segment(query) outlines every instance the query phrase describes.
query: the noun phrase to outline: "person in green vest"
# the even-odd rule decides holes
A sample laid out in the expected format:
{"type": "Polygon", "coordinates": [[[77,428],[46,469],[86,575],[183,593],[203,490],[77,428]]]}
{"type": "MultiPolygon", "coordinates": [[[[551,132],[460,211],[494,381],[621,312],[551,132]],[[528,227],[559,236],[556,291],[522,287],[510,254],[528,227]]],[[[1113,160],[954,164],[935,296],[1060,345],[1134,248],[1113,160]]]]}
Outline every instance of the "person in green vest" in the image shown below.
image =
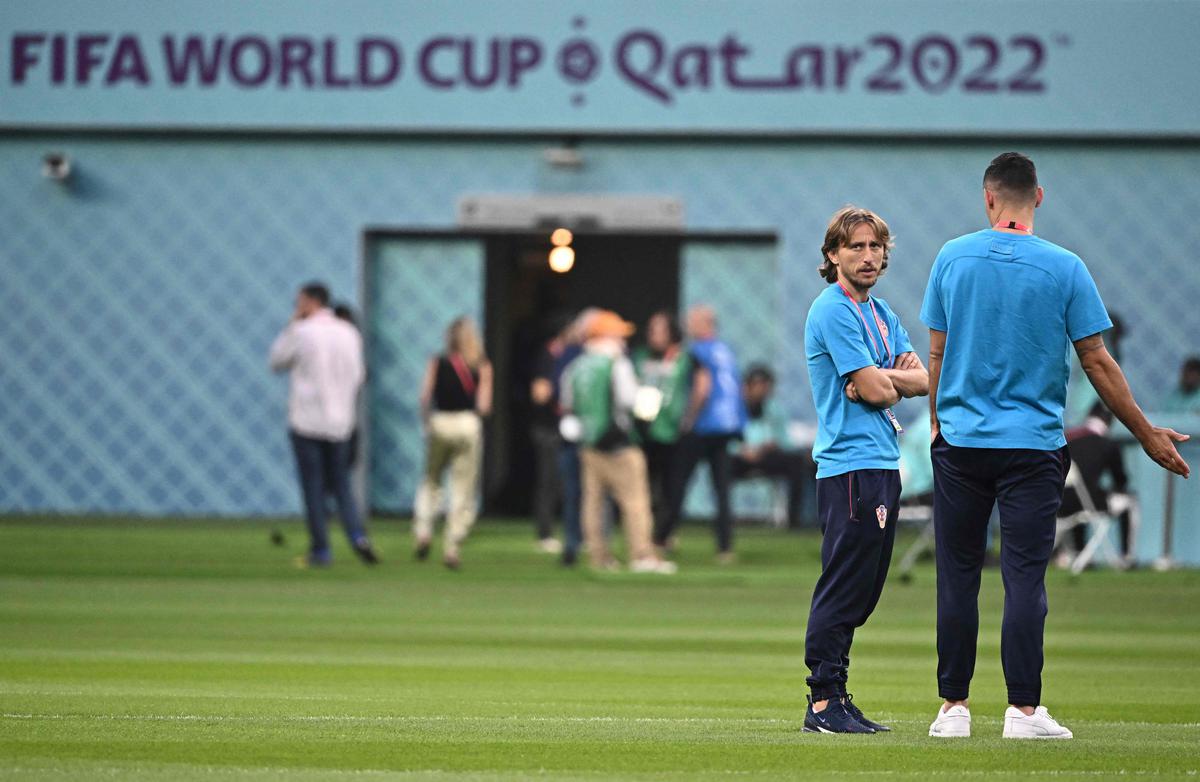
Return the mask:
{"type": "Polygon", "coordinates": [[[633,426],[632,412],[637,394],[637,382],[632,364],[625,354],[625,340],[636,328],[614,312],[601,309],[591,317],[586,326],[584,352],[567,366],[561,383],[560,404],[578,421],[577,429],[582,481],[581,519],[591,567],[600,570],[617,570],[619,565],[609,552],[603,529],[603,502],[606,494],[612,496],[619,509],[629,552],[629,569],[634,572],[669,574],[676,572],[675,564],[658,558],[651,540],[651,518],[646,463],[633,426]]]}
{"type": "Polygon", "coordinates": [[[653,516],[656,521],[661,520],[667,498],[667,484],[673,468],[681,421],[687,407],[691,364],[688,354],[682,348],[683,337],[681,328],[673,315],[664,310],[652,315],[646,324],[646,344],[635,349],[632,354],[633,365],[640,385],[634,408],[635,422],[647,464],[653,516]]]}

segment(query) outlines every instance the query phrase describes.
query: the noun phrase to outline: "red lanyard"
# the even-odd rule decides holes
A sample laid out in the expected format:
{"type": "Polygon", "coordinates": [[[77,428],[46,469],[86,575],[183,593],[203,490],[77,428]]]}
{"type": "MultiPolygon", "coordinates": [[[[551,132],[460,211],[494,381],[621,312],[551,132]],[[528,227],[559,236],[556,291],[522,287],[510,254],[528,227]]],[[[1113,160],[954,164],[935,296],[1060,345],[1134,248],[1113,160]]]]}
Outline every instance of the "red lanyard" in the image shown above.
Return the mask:
{"type": "MultiPolygon", "coordinates": [[[[853,296],[843,283],[839,279],[838,283],[843,292],[850,301],[854,310],[859,316],[874,349],[874,354],[878,356],[884,355],[875,340],[874,335],[871,331],[866,319],[853,296]]],[[[887,359],[885,366],[890,366],[892,362],[892,354],[887,339],[887,328],[879,318],[872,298],[868,294],[868,301],[886,353],[887,359]]]]}
{"type": "Polygon", "coordinates": [[[1032,234],[1032,227],[1013,221],[999,221],[992,227],[995,229],[1007,229],[1020,231],[1032,234]]]}
{"type": "Polygon", "coordinates": [[[464,360],[457,354],[452,354],[449,358],[449,362],[456,373],[464,390],[469,397],[473,397],[476,389],[476,385],[473,377],[467,368],[464,360]]]}

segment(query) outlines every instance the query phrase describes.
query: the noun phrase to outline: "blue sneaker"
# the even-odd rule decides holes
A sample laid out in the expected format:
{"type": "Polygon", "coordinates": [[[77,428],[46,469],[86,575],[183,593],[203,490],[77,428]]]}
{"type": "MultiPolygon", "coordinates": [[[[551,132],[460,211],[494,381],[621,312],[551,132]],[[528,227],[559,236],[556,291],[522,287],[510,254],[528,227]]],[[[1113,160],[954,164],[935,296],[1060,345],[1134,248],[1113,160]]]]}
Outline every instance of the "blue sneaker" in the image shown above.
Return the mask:
{"type": "Polygon", "coordinates": [[[846,693],[843,697],[843,703],[847,712],[858,722],[876,732],[890,732],[890,727],[866,718],[862,711],[853,703],[853,695],[846,693]]]}
{"type": "Polygon", "coordinates": [[[874,734],[875,730],[860,723],[848,712],[845,706],[840,700],[830,699],[825,709],[818,713],[813,711],[811,697],[803,725],[803,732],[810,733],[833,733],[874,734]]]}

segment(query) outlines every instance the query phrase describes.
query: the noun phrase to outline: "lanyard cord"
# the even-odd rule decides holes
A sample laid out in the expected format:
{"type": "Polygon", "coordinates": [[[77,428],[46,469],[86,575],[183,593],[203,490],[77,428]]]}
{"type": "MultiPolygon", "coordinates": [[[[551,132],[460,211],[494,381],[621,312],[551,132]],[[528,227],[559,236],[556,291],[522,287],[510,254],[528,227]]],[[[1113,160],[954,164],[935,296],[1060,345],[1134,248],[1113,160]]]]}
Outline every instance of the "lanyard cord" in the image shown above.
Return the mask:
{"type": "Polygon", "coordinates": [[[476,384],[464,361],[459,354],[455,353],[449,356],[448,360],[455,372],[458,376],[463,389],[469,397],[474,397],[476,388],[476,384]]]}
{"type": "Polygon", "coordinates": [[[1032,227],[1023,224],[1015,221],[999,221],[993,225],[993,229],[1006,229],[1020,231],[1027,234],[1032,234],[1032,227]]]}
{"type": "MultiPolygon", "coordinates": [[[[851,293],[839,279],[838,283],[844,293],[849,300],[853,309],[859,316],[874,349],[874,355],[882,357],[884,353],[880,349],[865,317],[851,293]]],[[[878,315],[872,298],[868,295],[868,302],[886,352],[887,367],[893,363],[891,349],[884,334],[884,327],[878,315]]]]}

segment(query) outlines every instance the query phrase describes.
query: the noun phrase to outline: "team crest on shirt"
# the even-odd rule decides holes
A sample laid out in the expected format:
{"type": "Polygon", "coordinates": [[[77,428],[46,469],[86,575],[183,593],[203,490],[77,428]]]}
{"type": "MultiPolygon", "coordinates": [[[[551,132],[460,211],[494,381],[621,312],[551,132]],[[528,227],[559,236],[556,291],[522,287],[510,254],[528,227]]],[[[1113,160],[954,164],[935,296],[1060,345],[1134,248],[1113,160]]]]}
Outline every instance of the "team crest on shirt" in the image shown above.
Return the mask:
{"type": "Polygon", "coordinates": [[[886,506],[880,504],[875,511],[879,526],[881,529],[885,528],[887,519],[888,510],[886,506]]]}

